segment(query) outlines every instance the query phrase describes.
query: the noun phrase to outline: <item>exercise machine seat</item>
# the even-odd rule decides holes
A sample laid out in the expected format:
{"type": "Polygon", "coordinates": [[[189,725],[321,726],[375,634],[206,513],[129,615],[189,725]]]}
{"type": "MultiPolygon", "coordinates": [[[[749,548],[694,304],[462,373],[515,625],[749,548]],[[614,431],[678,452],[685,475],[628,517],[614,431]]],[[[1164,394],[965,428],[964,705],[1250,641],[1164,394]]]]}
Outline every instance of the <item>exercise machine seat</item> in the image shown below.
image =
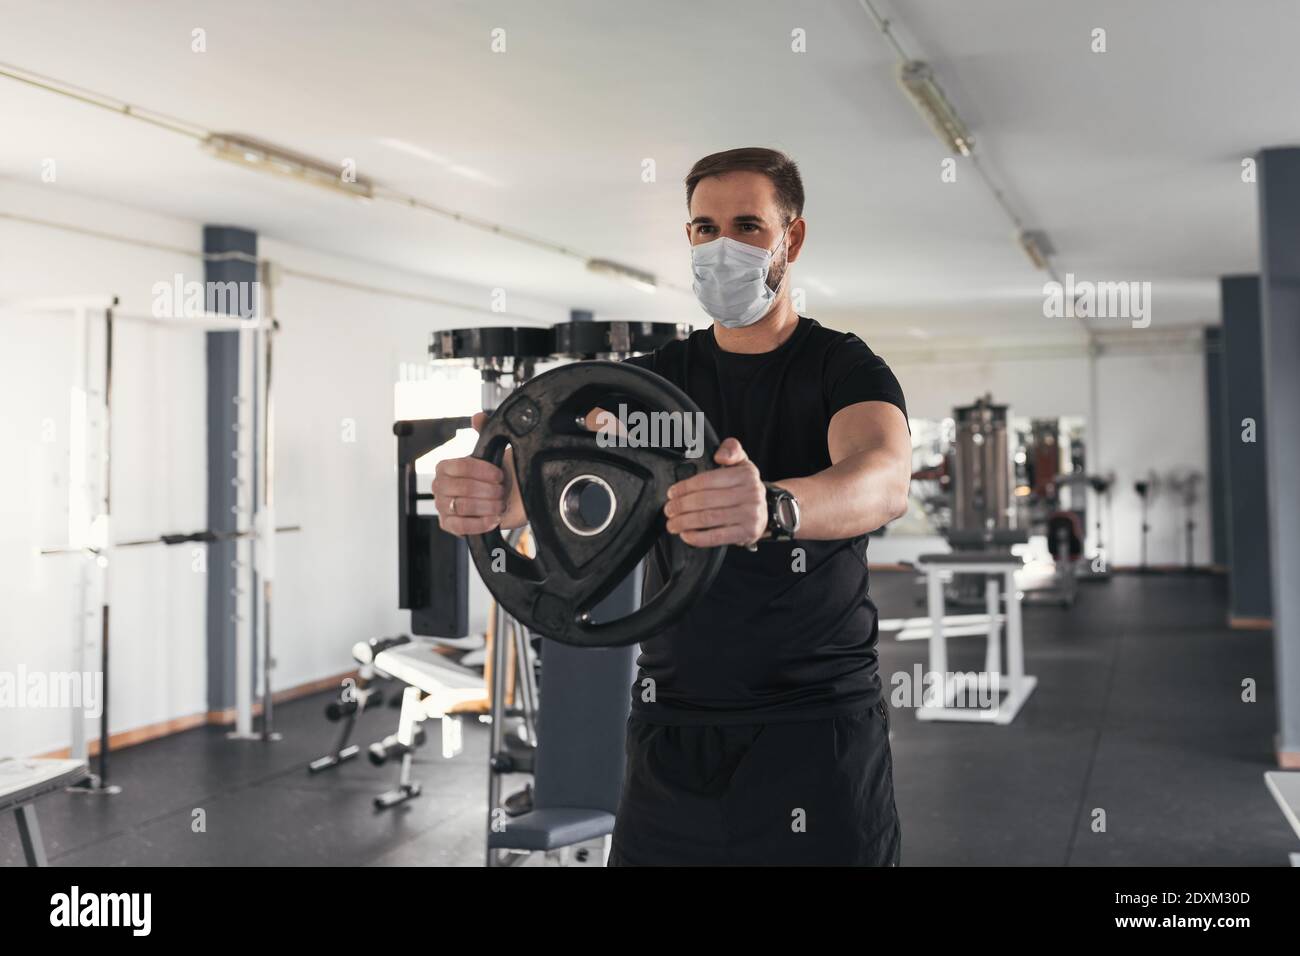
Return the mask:
{"type": "Polygon", "coordinates": [[[607,812],[572,808],[547,808],[533,810],[516,817],[509,818],[506,831],[490,833],[489,844],[492,848],[525,850],[539,852],[557,849],[601,838],[613,831],[615,815],[607,812]]]}
{"type": "Polygon", "coordinates": [[[624,775],[626,723],[630,712],[630,692],[635,676],[636,646],[585,649],[544,639],[542,687],[537,717],[537,746],[535,758],[534,810],[506,820],[504,831],[490,830],[488,843],[491,848],[534,851],[554,849],[603,837],[612,833],[624,775]]]}

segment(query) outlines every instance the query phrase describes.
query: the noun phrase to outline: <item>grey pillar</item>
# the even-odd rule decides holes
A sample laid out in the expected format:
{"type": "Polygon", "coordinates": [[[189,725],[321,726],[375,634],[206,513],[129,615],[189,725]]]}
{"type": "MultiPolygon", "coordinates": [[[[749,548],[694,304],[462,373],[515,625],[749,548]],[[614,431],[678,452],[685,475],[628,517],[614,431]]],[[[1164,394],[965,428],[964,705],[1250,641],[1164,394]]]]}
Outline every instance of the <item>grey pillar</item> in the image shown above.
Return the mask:
{"type": "Polygon", "coordinates": [[[1230,581],[1229,622],[1233,627],[1268,627],[1272,616],[1269,546],[1270,528],[1265,446],[1270,442],[1263,398],[1263,355],[1260,314],[1260,282],[1257,276],[1236,276],[1221,278],[1223,383],[1226,413],[1226,462],[1230,581]]]}
{"type": "Polygon", "coordinates": [[[1263,360],[1264,412],[1271,432],[1265,442],[1271,525],[1270,554],[1279,732],[1277,745],[1280,763],[1300,770],[1300,492],[1296,491],[1300,468],[1300,148],[1279,148],[1262,150],[1257,159],[1260,233],[1260,270],[1263,360]]]}
{"type": "MultiPolygon", "coordinates": [[[[233,456],[237,446],[235,400],[239,390],[239,332],[206,333],[207,386],[208,528],[217,531],[236,531],[236,489],[237,463],[233,456]]],[[[208,710],[215,713],[235,706],[235,627],[233,619],[238,606],[234,597],[236,545],[235,541],[208,544],[207,638],[208,710]]],[[[257,277],[257,264],[242,257],[257,257],[257,237],[254,232],[234,227],[204,226],[205,283],[245,283],[250,290],[257,277]]],[[[236,295],[232,308],[246,298],[236,295]]]]}
{"type": "Polygon", "coordinates": [[[1211,563],[1219,567],[1228,567],[1228,533],[1226,476],[1227,436],[1227,417],[1225,407],[1222,368],[1222,329],[1208,326],[1204,331],[1204,344],[1207,406],[1208,489],[1211,523],[1211,563]]]}

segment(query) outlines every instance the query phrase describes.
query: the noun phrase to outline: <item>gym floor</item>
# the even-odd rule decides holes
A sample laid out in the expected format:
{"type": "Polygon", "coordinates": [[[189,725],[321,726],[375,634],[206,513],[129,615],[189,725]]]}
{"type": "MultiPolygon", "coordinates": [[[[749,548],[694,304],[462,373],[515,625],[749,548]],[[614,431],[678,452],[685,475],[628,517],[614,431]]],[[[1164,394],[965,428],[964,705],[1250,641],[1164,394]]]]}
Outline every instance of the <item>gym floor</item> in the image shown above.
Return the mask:
{"type": "MultiPolygon", "coordinates": [[[[1014,723],[1005,727],[918,722],[910,711],[893,708],[895,783],[903,831],[903,865],[1285,865],[1293,836],[1265,787],[1262,773],[1275,767],[1272,736],[1275,727],[1270,632],[1226,629],[1226,580],[1219,576],[1119,575],[1108,582],[1085,585],[1072,612],[1037,606],[1025,608],[1027,670],[1039,678],[1038,688],[1014,723]],[[1257,683],[1257,703],[1241,702],[1243,679],[1257,683]],[[1093,832],[1098,808],[1105,813],[1105,832],[1093,832]]],[[[322,717],[326,694],[286,704],[276,711],[281,743],[231,745],[220,728],[201,728],[116,753],[110,772],[126,793],[120,797],[53,795],[37,805],[52,865],[482,865],[485,821],[487,726],[466,724],[464,753],[444,762],[432,741],[418,753],[415,774],[425,793],[405,806],[377,814],[370,799],[395,781],[396,766],[375,769],[362,757],[324,774],[309,777],[305,764],[331,747],[336,729],[322,717]],[[206,832],[192,832],[197,809],[204,810],[206,832]]],[[[912,574],[874,571],[871,590],[883,617],[918,615],[912,574]]],[[[907,672],[924,661],[925,641],[899,643],[887,635],[881,642],[881,673],[907,672]]],[[[364,745],[393,731],[397,712],[385,707],[362,716],[354,739],[364,745]]],[[[975,669],[982,659],[982,639],[958,638],[948,642],[952,670],[975,669]]],[[[0,831],[0,865],[22,862],[15,828],[7,819],[0,831]]]]}

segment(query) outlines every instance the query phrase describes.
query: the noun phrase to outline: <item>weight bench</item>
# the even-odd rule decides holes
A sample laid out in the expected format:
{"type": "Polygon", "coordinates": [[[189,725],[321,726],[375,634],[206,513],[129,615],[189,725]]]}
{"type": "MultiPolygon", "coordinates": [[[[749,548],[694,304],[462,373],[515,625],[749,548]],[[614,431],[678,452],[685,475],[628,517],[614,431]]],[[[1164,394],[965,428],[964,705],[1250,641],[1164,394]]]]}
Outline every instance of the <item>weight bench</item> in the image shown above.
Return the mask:
{"type": "Polygon", "coordinates": [[[357,757],[361,748],[350,741],[358,719],[366,710],[381,707],[384,703],[384,691],[375,683],[388,677],[375,671],[374,657],[384,650],[404,644],[409,644],[411,640],[407,634],[390,637],[376,638],[354,644],[352,654],[359,666],[357,677],[344,680],[336,697],[327,704],[325,712],[328,721],[342,724],[334,750],[308,764],[308,773],[314,774],[336,767],[357,757]]]}
{"type": "Polygon", "coordinates": [[[76,784],[89,775],[87,761],[71,759],[28,759],[0,758],[0,813],[10,810],[14,812],[27,866],[44,867],[48,864],[35,810],[35,799],[76,784]]]}
{"type": "Polygon", "coordinates": [[[637,646],[583,648],[544,639],[545,670],[537,720],[537,747],[535,757],[534,809],[513,818],[495,808],[489,808],[488,854],[490,862],[510,865],[521,862],[531,853],[542,852],[556,862],[567,863],[575,854],[578,861],[603,866],[608,854],[624,774],[626,725],[630,710],[630,689],[634,681],[637,646]],[[600,847],[598,856],[580,845],[593,844],[600,847]]]}
{"type": "Polygon", "coordinates": [[[424,720],[438,719],[441,727],[441,753],[446,760],[457,756],[462,750],[462,729],[460,713],[477,713],[485,710],[487,693],[484,677],[475,671],[461,666],[437,650],[438,645],[430,641],[415,641],[392,646],[373,655],[373,667],[376,672],[405,683],[397,733],[383,742],[372,745],[372,762],[382,762],[389,756],[400,756],[402,761],[397,789],[383,794],[375,799],[376,808],[386,809],[420,795],[421,787],[410,778],[413,755],[424,720]],[[383,760],[375,760],[376,747],[381,751],[383,760]]]}
{"type": "Polygon", "coordinates": [[[1014,575],[1023,563],[1020,557],[1005,551],[958,551],[950,553],[921,555],[918,560],[926,578],[929,618],[929,672],[938,676],[937,685],[917,710],[917,719],[984,722],[1005,725],[1011,722],[1036,686],[1036,678],[1024,674],[1021,608],[1014,575]],[[945,575],[952,573],[985,575],[987,645],[984,670],[973,675],[949,674],[945,641],[945,628],[943,583],[945,575]],[[992,707],[961,706],[960,693],[974,689],[980,696],[991,695],[992,707]],[[1001,638],[1005,624],[1008,671],[1002,669],[1001,638]],[[1005,612],[1000,614],[1000,587],[1005,600],[1005,612]]]}

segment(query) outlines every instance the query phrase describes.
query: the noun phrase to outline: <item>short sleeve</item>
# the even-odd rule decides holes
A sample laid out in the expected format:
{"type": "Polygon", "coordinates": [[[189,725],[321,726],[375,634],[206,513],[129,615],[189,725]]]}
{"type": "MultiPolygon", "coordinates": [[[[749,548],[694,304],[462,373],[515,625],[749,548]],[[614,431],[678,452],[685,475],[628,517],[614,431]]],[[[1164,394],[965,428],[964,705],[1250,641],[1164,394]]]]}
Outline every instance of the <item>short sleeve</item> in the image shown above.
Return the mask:
{"type": "Polygon", "coordinates": [[[844,408],[860,402],[879,401],[895,405],[907,418],[907,410],[903,391],[895,375],[882,358],[874,353],[859,337],[851,333],[845,333],[827,353],[824,379],[828,413],[831,417],[844,408]]]}

